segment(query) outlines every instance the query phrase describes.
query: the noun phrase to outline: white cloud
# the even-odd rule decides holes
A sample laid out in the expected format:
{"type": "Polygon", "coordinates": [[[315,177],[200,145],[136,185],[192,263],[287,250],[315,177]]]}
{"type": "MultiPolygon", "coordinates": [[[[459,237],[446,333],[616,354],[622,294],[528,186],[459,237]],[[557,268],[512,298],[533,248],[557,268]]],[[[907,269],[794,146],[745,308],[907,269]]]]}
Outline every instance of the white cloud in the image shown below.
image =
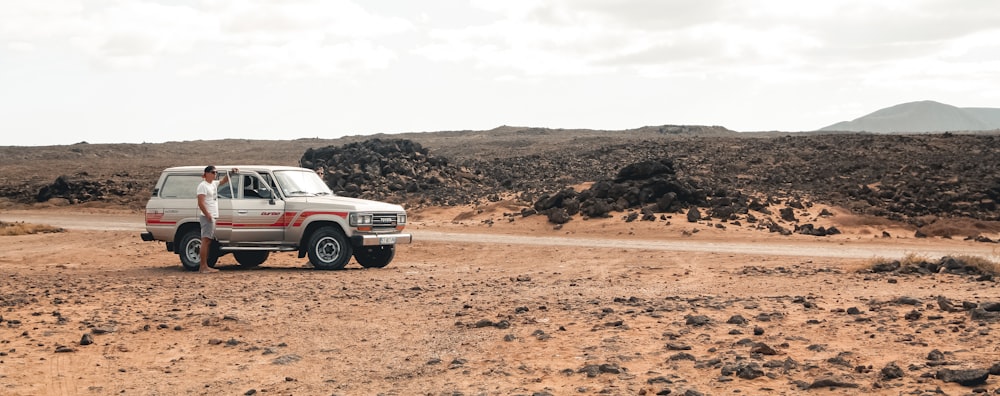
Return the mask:
{"type": "Polygon", "coordinates": [[[651,78],[701,73],[741,76],[764,71],[763,79],[771,79],[786,74],[805,78],[814,71],[830,72],[827,63],[874,60],[876,66],[887,60],[920,59],[947,47],[950,41],[996,25],[997,17],[983,9],[996,9],[994,3],[981,1],[967,3],[897,0],[893,1],[837,0],[810,2],[791,0],[754,1],[716,0],[685,2],[650,0],[627,0],[617,1],[583,0],[505,1],[471,0],[472,5],[496,16],[492,22],[475,26],[432,30],[429,36],[432,42],[416,52],[433,60],[470,62],[481,68],[518,71],[531,75],[557,75],[591,73],[640,73],[651,78]]]}
{"type": "Polygon", "coordinates": [[[385,67],[395,58],[395,50],[377,40],[412,29],[410,22],[396,17],[384,17],[370,13],[351,1],[298,0],[294,1],[217,1],[189,2],[138,0],[112,0],[95,3],[64,0],[59,3],[16,1],[9,12],[0,13],[0,42],[18,43],[15,47],[72,45],[91,60],[116,69],[152,68],[169,62],[184,64],[196,57],[198,63],[215,65],[210,67],[182,67],[181,73],[188,74],[199,71],[224,70],[238,74],[257,73],[285,77],[318,75],[322,76],[385,67]]]}

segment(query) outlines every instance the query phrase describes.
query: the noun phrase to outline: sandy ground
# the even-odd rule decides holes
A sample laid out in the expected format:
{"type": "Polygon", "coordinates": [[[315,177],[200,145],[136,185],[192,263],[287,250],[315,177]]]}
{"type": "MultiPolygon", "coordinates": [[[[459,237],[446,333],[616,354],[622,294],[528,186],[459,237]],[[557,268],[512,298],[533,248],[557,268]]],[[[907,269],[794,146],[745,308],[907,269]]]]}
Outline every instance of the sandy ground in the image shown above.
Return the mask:
{"type": "Polygon", "coordinates": [[[229,256],[221,257],[216,274],[184,273],[177,258],[160,244],[140,241],[134,221],[142,215],[113,209],[0,211],[0,220],[46,219],[70,229],[65,233],[0,237],[0,395],[164,394],[376,395],[641,394],[896,394],[1000,392],[1000,380],[992,375],[984,384],[968,387],[934,378],[939,369],[988,369],[1000,362],[1000,347],[995,341],[1000,321],[972,320],[968,312],[940,309],[939,296],[958,304],[1000,301],[999,283],[951,274],[909,275],[858,272],[876,258],[920,254],[936,261],[938,252],[998,257],[995,245],[955,239],[912,238],[912,231],[884,227],[844,226],[844,234],[830,237],[781,236],[745,226],[692,223],[681,220],[624,223],[621,219],[575,220],[558,230],[538,216],[525,218],[502,215],[517,208],[498,205],[476,208],[434,208],[411,214],[414,244],[399,246],[395,261],[384,269],[363,269],[354,262],[344,271],[317,271],[290,253],[274,254],[261,268],[243,269],[229,256]],[[892,362],[902,370],[900,379],[882,373],[892,362]],[[95,217],[108,227],[81,227],[95,217]]]}

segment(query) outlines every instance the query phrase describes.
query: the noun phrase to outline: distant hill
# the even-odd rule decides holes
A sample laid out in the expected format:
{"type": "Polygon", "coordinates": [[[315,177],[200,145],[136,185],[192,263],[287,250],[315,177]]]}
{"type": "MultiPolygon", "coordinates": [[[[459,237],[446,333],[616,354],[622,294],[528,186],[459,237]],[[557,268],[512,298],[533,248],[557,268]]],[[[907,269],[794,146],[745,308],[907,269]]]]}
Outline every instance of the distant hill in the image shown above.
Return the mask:
{"type": "Polygon", "coordinates": [[[1000,108],[961,108],[933,101],[916,101],[897,105],[879,110],[851,121],[844,121],[820,129],[820,131],[844,131],[889,133],[894,132],[934,132],[957,131],[979,131],[1000,129],[1000,108]]]}

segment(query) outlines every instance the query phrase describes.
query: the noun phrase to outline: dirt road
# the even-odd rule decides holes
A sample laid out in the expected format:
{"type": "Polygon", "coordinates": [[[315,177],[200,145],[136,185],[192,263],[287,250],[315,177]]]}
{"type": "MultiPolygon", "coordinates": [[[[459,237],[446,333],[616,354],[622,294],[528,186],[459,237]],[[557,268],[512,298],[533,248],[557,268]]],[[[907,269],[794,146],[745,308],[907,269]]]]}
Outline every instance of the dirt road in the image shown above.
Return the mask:
{"type": "MultiPolygon", "coordinates": [[[[492,243],[514,245],[609,248],[636,250],[660,250],[664,251],[782,256],[842,258],[846,259],[885,258],[900,258],[912,254],[933,257],[962,254],[988,257],[996,254],[996,247],[984,244],[966,243],[956,243],[944,244],[932,242],[889,240],[846,241],[842,238],[831,238],[815,240],[805,240],[798,238],[791,240],[769,239],[750,242],[669,237],[653,238],[612,236],[607,238],[553,236],[539,235],[526,235],[512,234],[497,228],[475,228],[475,232],[453,232],[444,227],[429,227],[425,224],[417,223],[410,227],[416,242],[427,241],[458,243],[492,243]]],[[[138,233],[146,230],[141,213],[127,213],[111,211],[105,213],[53,211],[36,211],[23,210],[0,212],[0,220],[10,222],[23,222],[52,225],[69,229],[108,231],[133,231],[138,233]]]]}

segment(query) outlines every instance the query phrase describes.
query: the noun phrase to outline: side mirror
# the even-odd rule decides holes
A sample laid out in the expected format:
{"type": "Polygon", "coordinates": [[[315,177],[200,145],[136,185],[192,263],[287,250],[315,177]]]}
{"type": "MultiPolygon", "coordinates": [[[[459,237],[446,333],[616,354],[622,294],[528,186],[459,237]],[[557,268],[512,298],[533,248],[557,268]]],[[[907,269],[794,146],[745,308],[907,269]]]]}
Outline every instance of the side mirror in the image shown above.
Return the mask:
{"type": "Polygon", "coordinates": [[[262,198],[267,199],[271,199],[273,198],[272,191],[268,189],[264,188],[262,188],[257,192],[261,199],[262,198]]]}

